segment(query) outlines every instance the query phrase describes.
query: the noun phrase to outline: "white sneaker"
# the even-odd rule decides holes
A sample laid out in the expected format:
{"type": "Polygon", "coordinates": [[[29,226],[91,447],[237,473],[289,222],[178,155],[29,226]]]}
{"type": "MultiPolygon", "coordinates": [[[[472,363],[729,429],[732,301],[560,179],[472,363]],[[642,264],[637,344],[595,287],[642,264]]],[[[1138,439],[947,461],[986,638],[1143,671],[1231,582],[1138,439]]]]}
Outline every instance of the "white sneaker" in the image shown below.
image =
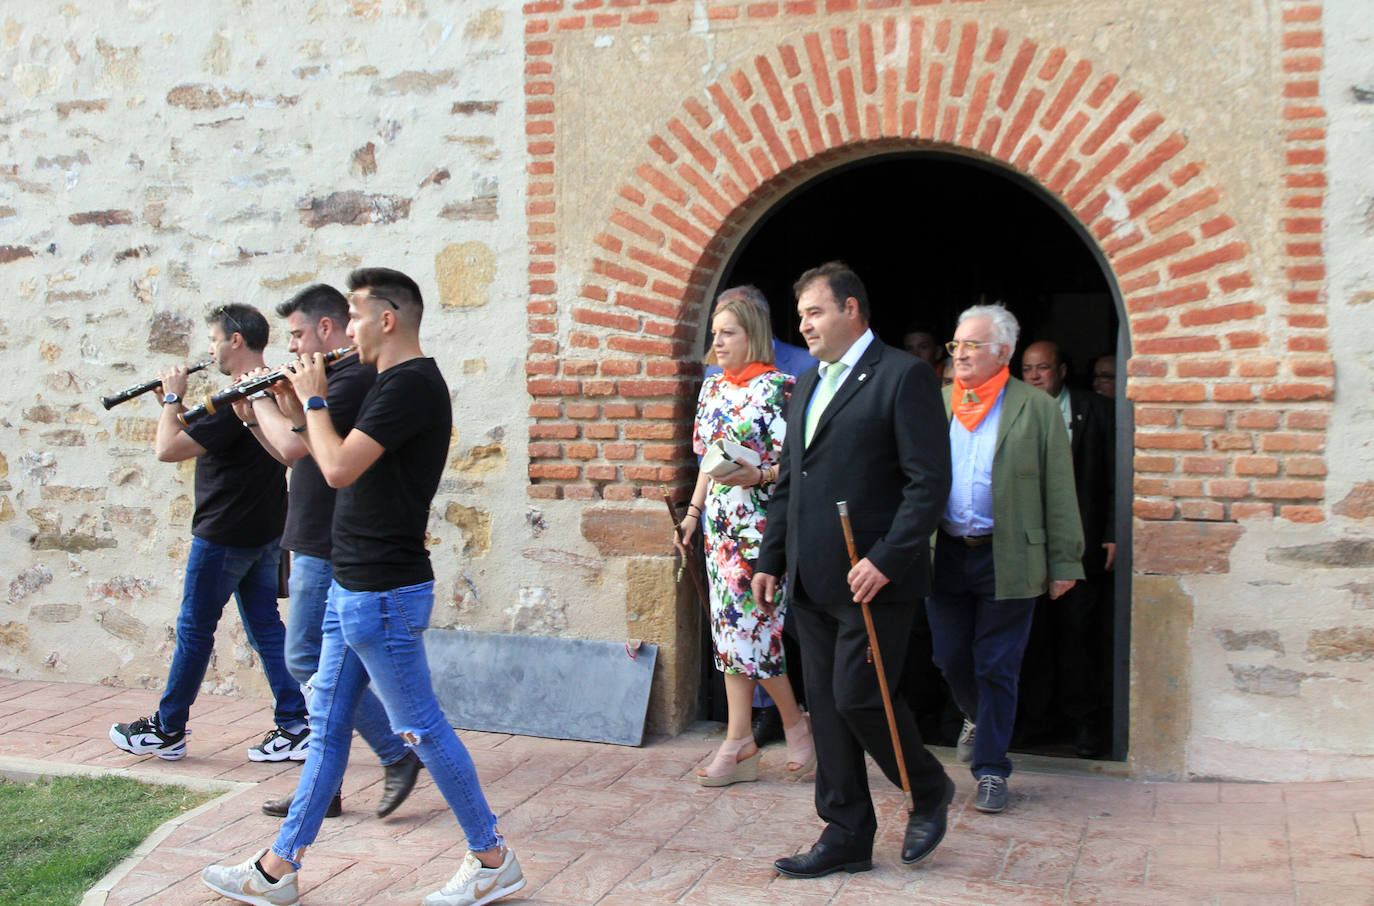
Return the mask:
{"type": "Polygon", "coordinates": [[[427,895],[423,901],[423,906],[482,906],[521,889],[526,882],[517,859],[511,850],[506,849],[502,864],[497,868],[485,868],[472,852],[468,852],[455,876],[438,891],[427,895]]]}
{"type": "Polygon", "coordinates": [[[298,733],[293,734],[278,726],[267,733],[259,744],[250,748],[248,754],[250,760],[256,762],[306,761],[310,730],[308,726],[303,727],[298,733]]]}
{"type": "Polygon", "coordinates": [[[186,738],[190,733],[189,729],[173,734],[161,731],[155,714],[126,723],[116,723],[111,726],[109,737],[113,744],[124,751],[138,755],[154,754],[165,760],[178,760],[185,757],[187,750],[186,738]]]}
{"type": "Polygon", "coordinates": [[[974,753],[974,746],[976,735],[976,725],[965,717],[957,742],[956,755],[959,762],[968,763],[972,761],[974,753]]]}
{"type": "Polygon", "coordinates": [[[293,871],[283,876],[275,883],[269,883],[256,864],[268,851],[264,849],[243,863],[235,866],[212,865],[204,869],[201,876],[203,883],[213,891],[233,900],[255,906],[300,906],[297,884],[297,872],[293,871]]]}

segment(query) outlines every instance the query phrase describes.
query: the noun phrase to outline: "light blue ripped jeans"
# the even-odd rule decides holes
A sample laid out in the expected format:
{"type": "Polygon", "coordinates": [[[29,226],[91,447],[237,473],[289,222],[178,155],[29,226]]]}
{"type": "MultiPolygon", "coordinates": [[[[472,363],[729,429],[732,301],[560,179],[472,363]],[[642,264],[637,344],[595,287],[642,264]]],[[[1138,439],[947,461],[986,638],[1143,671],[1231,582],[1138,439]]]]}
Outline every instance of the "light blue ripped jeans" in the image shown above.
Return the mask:
{"type": "Polygon", "coordinates": [[[423,639],[433,604],[433,582],[377,592],[350,592],[334,581],[330,587],[324,618],[320,658],[309,696],[310,744],[293,803],[271,851],[299,869],[302,850],[315,840],[329,804],[339,787],[347,764],[357,703],[369,683],[382,702],[393,728],[417,753],[461,825],[470,851],[481,852],[501,845],[494,816],[485,799],[470,756],[448,722],[433,692],[423,639]]]}

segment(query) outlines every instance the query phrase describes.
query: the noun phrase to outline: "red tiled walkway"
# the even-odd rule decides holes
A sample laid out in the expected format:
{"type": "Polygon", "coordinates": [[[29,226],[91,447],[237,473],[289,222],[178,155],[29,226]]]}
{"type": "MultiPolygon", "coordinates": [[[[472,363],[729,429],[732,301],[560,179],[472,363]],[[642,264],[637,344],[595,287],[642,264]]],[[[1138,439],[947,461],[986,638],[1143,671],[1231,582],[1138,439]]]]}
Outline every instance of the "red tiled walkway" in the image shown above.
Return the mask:
{"type": "MultiPolygon", "coordinates": [[[[900,794],[874,772],[882,819],[873,872],[804,881],[781,878],[770,869],[773,858],[810,846],[820,829],[812,807],[812,783],[782,781],[782,749],[767,750],[760,782],[712,791],[696,786],[691,771],[712,749],[711,726],[702,725],[681,736],[636,748],[463,732],[502,830],[521,861],[530,884],[510,903],[613,906],[793,904],[799,906],[944,903],[999,904],[1374,904],[1374,781],[1272,785],[1225,783],[1160,784],[1020,770],[1012,780],[1012,807],[1000,816],[981,815],[971,808],[972,781],[963,767],[950,768],[959,787],[948,837],[934,856],[918,867],[903,867],[897,857],[904,824],[900,794]]],[[[269,728],[270,706],[263,701],[202,695],[193,710],[189,758],[177,763],[130,756],[114,749],[107,739],[108,724],[153,712],[156,693],[76,684],[0,680],[0,728],[17,731],[0,735],[0,774],[26,759],[116,769],[155,779],[215,779],[250,784],[182,822],[113,887],[107,906],[227,904],[201,886],[197,874],[209,862],[238,861],[270,842],[279,822],[259,813],[259,802],[292,789],[298,766],[249,763],[244,750],[269,728]]],[[[344,816],[327,821],[302,873],[302,900],[309,906],[413,905],[453,874],[465,849],[460,830],[426,774],[407,804],[385,821],[373,817],[382,772],[367,747],[357,742],[344,788],[344,816]]]]}

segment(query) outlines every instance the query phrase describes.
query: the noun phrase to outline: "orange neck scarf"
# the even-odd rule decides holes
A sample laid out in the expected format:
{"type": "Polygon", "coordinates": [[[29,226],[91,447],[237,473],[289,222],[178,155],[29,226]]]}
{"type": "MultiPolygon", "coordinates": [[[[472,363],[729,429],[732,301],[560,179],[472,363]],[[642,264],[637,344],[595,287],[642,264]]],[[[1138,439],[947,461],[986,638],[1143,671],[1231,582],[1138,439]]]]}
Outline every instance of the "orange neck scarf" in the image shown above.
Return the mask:
{"type": "Polygon", "coordinates": [[[740,371],[723,371],[723,379],[734,386],[745,386],[757,376],[770,372],[779,370],[773,365],[761,362],[752,362],[740,371]]]}
{"type": "Polygon", "coordinates": [[[1009,366],[1003,366],[995,375],[977,387],[968,388],[956,377],[953,382],[951,393],[952,409],[955,416],[970,432],[976,429],[995,403],[1010,377],[1009,366]]]}

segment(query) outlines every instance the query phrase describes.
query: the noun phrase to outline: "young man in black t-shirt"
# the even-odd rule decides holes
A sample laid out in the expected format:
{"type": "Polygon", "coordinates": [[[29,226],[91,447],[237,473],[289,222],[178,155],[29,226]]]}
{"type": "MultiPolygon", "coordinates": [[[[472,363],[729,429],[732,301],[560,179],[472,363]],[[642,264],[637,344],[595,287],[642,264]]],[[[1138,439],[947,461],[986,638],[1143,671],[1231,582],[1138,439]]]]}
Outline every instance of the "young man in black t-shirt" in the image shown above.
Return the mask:
{"type": "MultiPolygon", "coordinates": [[[[187,720],[213,654],[214,632],[230,594],[236,598],[247,638],[258,654],[275,698],[275,727],[248,755],[252,761],[304,760],[307,708],[298,684],[287,670],[283,656],[284,629],[277,607],[279,545],[286,509],[284,468],[262,449],[229,407],[183,428],[178,419],[187,385],[187,369],[180,367],[159,374],[164,395],[156,433],[156,454],[162,462],[176,462],[195,457],[195,512],[173,660],[158,711],[149,717],[112,725],[109,736],[118,749],[175,761],[186,756],[187,720]]],[[[232,304],[214,309],[207,318],[210,352],[221,373],[237,376],[261,366],[269,332],[265,318],[250,305],[232,304]]]]}
{"type": "Polygon", "coordinates": [[[481,906],[522,888],[525,882],[517,859],[504,845],[466,749],[449,726],[432,690],[423,640],[433,603],[433,574],[424,540],[429,508],[445,464],[451,431],[451,404],[446,384],[433,359],[424,357],[417,338],[423,309],[419,287],[404,273],[378,268],[354,270],[349,279],[349,335],[358,346],[361,361],[377,366],[378,380],[365,398],[353,429],[341,439],[328,413],[326,376],[318,355],[300,360],[291,376],[296,400],[279,399],[286,413],[303,432],[311,453],[329,486],[340,488],[334,514],[332,559],[334,574],[325,614],[319,666],[312,684],[310,718],[314,737],[290,810],[273,846],[237,866],[209,866],[201,875],[208,887],[234,900],[290,906],[298,902],[297,873],[304,850],[314,839],[346,765],[356,702],[370,679],[398,734],[417,751],[462,826],[470,850],[454,878],[424,900],[425,906],[481,906]]]}
{"type": "MultiPolygon", "coordinates": [[[[282,550],[291,552],[290,612],[287,624],[285,659],[289,671],[301,684],[308,684],[318,667],[327,594],[332,580],[332,526],[336,492],[326,482],[301,436],[276,402],[276,396],[295,394],[288,381],[273,384],[272,391],[236,403],[234,408],[266,450],[291,469],[286,525],[281,542],[282,550]]],[[[345,333],[348,320],[348,303],[343,294],[331,286],[314,283],[276,307],[277,314],[286,319],[289,352],[306,358],[352,344],[345,333]]],[[[385,710],[371,689],[363,691],[355,717],[355,728],[378,756],[385,769],[382,798],[376,809],[379,818],[390,814],[408,797],[422,764],[391,728],[385,710]]],[[[376,368],[362,364],[357,355],[347,355],[326,366],[328,411],[335,429],[342,436],[352,429],[364,397],[376,381],[376,368]]],[[[292,794],[263,803],[264,813],[283,818],[290,809],[292,794]]],[[[337,794],[325,816],[336,816],[342,809],[337,794]]]]}

